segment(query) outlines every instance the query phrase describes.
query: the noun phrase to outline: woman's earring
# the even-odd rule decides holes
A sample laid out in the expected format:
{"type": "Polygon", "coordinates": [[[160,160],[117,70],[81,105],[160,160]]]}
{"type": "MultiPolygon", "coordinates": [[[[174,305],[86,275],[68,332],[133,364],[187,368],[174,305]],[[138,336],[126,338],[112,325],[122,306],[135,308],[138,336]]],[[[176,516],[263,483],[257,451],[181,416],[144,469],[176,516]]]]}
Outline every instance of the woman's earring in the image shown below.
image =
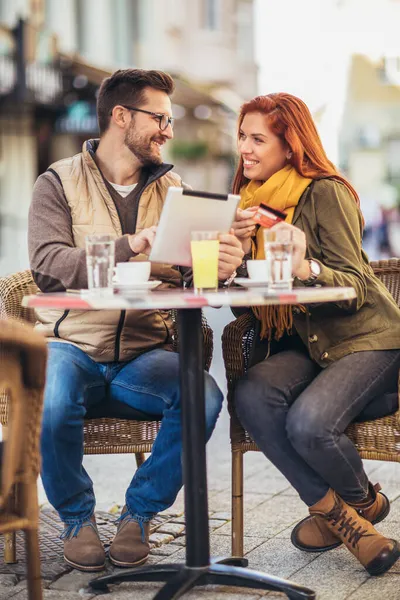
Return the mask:
{"type": "Polygon", "coordinates": [[[287,156],[288,161],[292,156],[292,152],[289,152],[287,156]]]}

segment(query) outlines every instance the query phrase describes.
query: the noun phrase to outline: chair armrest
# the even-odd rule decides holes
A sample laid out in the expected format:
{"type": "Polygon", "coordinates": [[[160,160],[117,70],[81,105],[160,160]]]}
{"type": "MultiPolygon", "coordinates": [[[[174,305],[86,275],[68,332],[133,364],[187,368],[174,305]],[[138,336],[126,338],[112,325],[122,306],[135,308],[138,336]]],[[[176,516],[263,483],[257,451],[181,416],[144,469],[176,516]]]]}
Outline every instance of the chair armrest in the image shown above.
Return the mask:
{"type": "Polygon", "coordinates": [[[398,424],[399,430],[400,428],[400,371],[399,369],[398,384],[398,410],[395,416],[396,416],[397,426],[398,424]]]}
{"type": "Polygon", "coordinates": [[[224,329],[222,336],[222,349],[226,372],[228,387],[228,407],[230,406],[232,393],[237,380],[243,375],[248,367],[251,349],[253,344],[256,325],[256,319],[253,314],[249,311],[239,317],[227,325],[224,329]]]}
{"type": "MultiPolygon", "coordinates": [[[[213,331],[207,322],[206,318],[202,313],[202,331],[203,335],[204,361],[204,370],[209,371],[211,365],[213,354],[213,331]]],[[[178,353],[179,349],[179,339],[177,325],[177,311],[174,309],[170,311],[173,322],[174,333],[173,334],[173,351],[178,353]]]]}

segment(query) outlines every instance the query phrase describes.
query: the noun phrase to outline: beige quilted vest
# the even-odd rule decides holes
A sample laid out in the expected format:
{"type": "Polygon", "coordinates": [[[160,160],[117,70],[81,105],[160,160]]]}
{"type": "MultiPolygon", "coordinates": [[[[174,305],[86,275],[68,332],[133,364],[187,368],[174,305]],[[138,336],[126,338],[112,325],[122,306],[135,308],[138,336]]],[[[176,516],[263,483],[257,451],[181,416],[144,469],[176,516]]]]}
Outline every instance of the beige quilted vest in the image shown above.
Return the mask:
{"type": "MultiPolygon", "coordinates": [[[[64,311],[49,309],[37,311],[38,322],[37,328],[53,341],[68,342],[78,346],[97,362],[127,361],[152,348],[171,348],[172,323],[168,312],[156,310],[116,311],[64,311]]],[[[86,148],[86,141],[81,154],[53,163],[50,168],[59,175],[72,216],[72,226],[75,246],[85,248],[85,236],[94,233],[108,233],[116,238],[122,236],[121,226],[116,208],[93,158],[86,148]]],[[[175,173],[168,173],[145,188],[140,199],[138,212],[136,232],[156,224],[159,219],[168,187],[181,185],[181,179],[175,173]]],[[[181,286],[180,273],[169,265],[152,264],[151,278],[163,280],[165,287],[181,286]]],[[[131,260],[143,260],[147,258],[142,254],[131,260]]]]}

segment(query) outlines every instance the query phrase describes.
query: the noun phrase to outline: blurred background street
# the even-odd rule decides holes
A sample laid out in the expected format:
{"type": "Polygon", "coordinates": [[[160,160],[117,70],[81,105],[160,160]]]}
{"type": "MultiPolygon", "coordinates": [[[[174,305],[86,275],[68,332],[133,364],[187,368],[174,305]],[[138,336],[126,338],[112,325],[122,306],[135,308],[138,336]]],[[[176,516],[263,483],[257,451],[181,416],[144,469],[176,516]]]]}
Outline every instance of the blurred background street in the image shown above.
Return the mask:
{"type": "MultiPolygon", "coordinates": [[[[371,260],[400,255],[400,0],[220,0],[0,0],[0,277],[29,267],[27,247],[27,218],[34,181],[52,162],[80,151],[83,141],[98,136],[95,107],[97,91],[102,79],[118,68],[136,67],[168,70],[177,84],[172,107],[176,122],[174,140],[166,145],[164,157],[191,187],[214,192],[229,191],[236,162],[236,119],[241,103],[256,95],[284,91],[298,95],[310,106],[328,155],[358,191],[365,220],[364,246],[371,260]]],[[[87,456],[84,463],[94,481],[98,502],[97,508],[106,511],[124,503],[124,492],[134,470],[134,456],[87,456]]],[[[247,499],[249,510],[274,497],[278,505],[271,518],[276,518],[280,503],[284,503],[287,518],[281,529],[288,537],[289,525],[303,514],[290,493],[260,454],[251,453],[249,476],[254,478],[247,499]],[[255,473],[265,464],[265,481],[255,473]]],[[[229,512],[230,458],[228,415],[224,410],[208,448],[210,497],[213,511],[229,512]],[[218,450],[218,462],[212,459],[218,450]]],[[[343,567],[340,556],[331,568],[337,573],[322,590],[320,578],[324,557],[309,582],[321,585],[321,598],[347,598],[366,578],[359,570],[352,589],[347,589],[339,575],[343,567]]],[[[282,576],[292,576],[301,566],[298,552],[292,549],[286,566],[288,538],[283,550],[270,543],[267,563],[264,549],[255,560],[256,567],[274,570],[272,556],[283,561],[274,571],[282,576]]],[[[209,310],[206,315],[214,329],[215,349],[212,371],[222,389],[227,389],[219,341],[224,325],[233,318],[229,310],[209,310]]],[[[384,579],[392,586],[385,595],[376,583],[350,597],[400,599],[393,574],[384,579]]],[[[399,465],[371,465],[370,470],[380,468],[394,501],[398,495],[399,465]]],[[[223,554],[228,550],[229,525],[224,526],[223,554]]],[[[399,536],[395,515],[392,536],[399,536]]],[[[264,531],[267,526],[262,520],[254,526],[264,531]]],[[[39,498],[44,506],[47,500],[42,489],[39,498]]]]}
{"type": "Polygon", "coordinates": [[[366,224],[364,244],[372,259],[400,254],[399,190],[400,186],[400,1],[396,0],[303,0],[139,0],[0,0],[0,276],[28,267],[26,235],[28,211],[33,183],[51,162],[80,151],[83,141],[97,135],[95,108],[96,93],[102,79],[117,68],[135,67],[164,69],[172,74],[177,84],[173,99],[176,122],[175,139],[166,146],[165,160],[175,163],[177,172],[194,188],[223,192],[229,189],[236,162],[236,114],[242,102],[256,95],[282,90],[299,95],[310,106],[329,157],[337,164],[359,192],[366,224]]]}

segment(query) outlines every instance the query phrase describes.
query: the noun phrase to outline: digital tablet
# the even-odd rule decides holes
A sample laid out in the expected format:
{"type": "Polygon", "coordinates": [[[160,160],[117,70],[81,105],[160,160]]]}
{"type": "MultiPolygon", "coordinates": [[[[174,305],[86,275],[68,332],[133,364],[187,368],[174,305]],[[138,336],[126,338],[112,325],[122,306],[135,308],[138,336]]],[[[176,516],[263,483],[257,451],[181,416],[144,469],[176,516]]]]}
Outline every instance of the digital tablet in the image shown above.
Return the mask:
{"type": "Polygon", "coordinates": [[[190,244],[192,231],[218,231],[226,234],[230,229],[235,218],[237,207],[240,199],[240,195],[211,193],[184,189],[180,187],[169,187],[161,215],[152,249],[148,260],[154,262],[159,262],[182,266],[192,266],[190,244]]]}

